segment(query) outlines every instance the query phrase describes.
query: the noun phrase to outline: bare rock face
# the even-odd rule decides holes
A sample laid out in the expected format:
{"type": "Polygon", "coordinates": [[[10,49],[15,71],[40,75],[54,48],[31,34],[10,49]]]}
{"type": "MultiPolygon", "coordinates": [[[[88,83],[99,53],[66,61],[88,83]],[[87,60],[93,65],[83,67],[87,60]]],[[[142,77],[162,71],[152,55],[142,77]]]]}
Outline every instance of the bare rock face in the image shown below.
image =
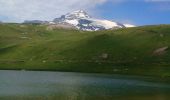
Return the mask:
{"type": "Polygon", "coordinates": [[[70,29],[75,29],[77,28],[71,25],[66,23],[61,23],[63,24],[55,24],[49,25],[47,26],[47,30],[61,29],[65,29],[72,30],[70,29]]]}
{"type": "Polygon", "coordinates": [[[79,11],[70,12],[72,13],[68,13],[65,15],[60,16],[62,17],[56,18],[52,21],[57,24],[66,23],[70,24],[74,26],[79,30],[88,31],[95,31],[104,30],[113,29],[113,30],[115,29],[124,28],[127,26],[128,27],[132,27],[133,25],[126,24],[126,26],[125,25],[114,21],[99,19],[91,17],[89,14],[82,10],[77,10],[79,11]]]}
{"type": "Polygon", "coordinates": [[[70,28],[72,29],[74,25],[74,29],[80,30],[83,31],[92,31],[109,30],[113,30],[122,28],[135,27],[134,25],[119,23],[118,22],[104,19],[100,19],[91,17],[89,14],[82,10],[76,10],[78,11],[74,11],[61,16],[61,17],[56,18],[52,21],[33,20],[26,20],[22,23],[24,24],[28,24],[41,25],[50,25],[50,28],[47,29],[50,30],[60,27],[58,28],[70,29],[70,28]],[[72,26],[70,27],[67,26],[69,25],[63,26],[66,24],[71,24],[68,26],[72,26]],[[54,27],[54,24],[58,24],[56,25],[54,27]]]}
{"type": "Polygon", "coordinates": [[[152,53],[155,55],[162,55],[166,53],[169,48],[168,46],[164,46],[166,47],[162,47],[157,49],[152,53]]]}

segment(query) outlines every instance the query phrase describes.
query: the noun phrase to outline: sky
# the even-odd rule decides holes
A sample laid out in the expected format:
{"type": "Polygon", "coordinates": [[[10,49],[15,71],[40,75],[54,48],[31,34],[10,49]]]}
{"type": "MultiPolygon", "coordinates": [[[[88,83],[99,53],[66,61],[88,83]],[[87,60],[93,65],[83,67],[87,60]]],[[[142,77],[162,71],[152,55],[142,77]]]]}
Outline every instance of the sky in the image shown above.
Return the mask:
{"type": "Polygon", "coordinates": [[[143,25],[164,24],[170,24],[170,0],[0,0],[0,21],[7,22],[22,22],[25,20],[47,20],[49,21],[61,16],[61,15],[77,10],[84,10],[92,16],[98,18],[111,20],[119,22],[124,23],[132,24],[140,26],[143,25]]]}

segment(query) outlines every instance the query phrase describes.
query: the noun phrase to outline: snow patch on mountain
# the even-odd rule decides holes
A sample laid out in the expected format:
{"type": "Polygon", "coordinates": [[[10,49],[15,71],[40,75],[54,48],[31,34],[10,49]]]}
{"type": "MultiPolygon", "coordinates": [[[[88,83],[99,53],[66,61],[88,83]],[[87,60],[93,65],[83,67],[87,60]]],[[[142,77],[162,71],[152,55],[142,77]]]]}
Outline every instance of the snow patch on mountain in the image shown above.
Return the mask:
{"type": "Polygon", "coordinates": [[[76,27],[77,29],[87,31],[95,31],[99,30],[114,29],[129,27],[136,27],[133,25],[127,24],[123,24],[112,21],[107,20],[97,19],[93,18],[84,11],[82,10],[77,10],[79,11],[74,11],[70,13],[68,13],[65,15],[63,15],[59,18],[54,19],[54,22],[57,23],[67,23],[72,25],[76,27]]]}
{"type": "Polygon", "coordinates": [[[128,24],[124,24],[108,20],[105,20],[93,18],[84,11],[82,10],[76,10],[78,11],[74,11],[70,13],[68,13],[65,15],[60,16],[62,17],[56,18],[52,21],[49,22],[45,21],[36,20],[28,21],[23,22],[25,23],[42,24],[57,24],[62,25],[60,24],[67,25],[69,24],[80,30],[87,31],[96,31],[100,30],[115,29],[130,27],[135,27],[134,25],[128,24]]]}
{"type": "Polygon", "coordinates": [[[74,11],[65,15],[65,18],[68,19],[73,20],[71,19],[76,19],[87,18],[91,18],[85,11],[81,10],[76,10],[78,11],[74,11]]]}
{"type": "Polygon", "coordinates": [[[137,27],[135,25],[129,24],[123,24],[124,26],[128,28],[131,27],[137,27]]]}
{"type": "Polygon", "coordinates": [[[93,20],[90,21],[93,21],[92,25],[95,25],[102,26],[106,29],[110,29],[114,27],[121,28],[122,28],[124,27],[118,24],[118,23],[107,20],[91,19],[93,20]]]}
{"type": "Polygon", "coordinates": [[[76,26],[80,23],[79,22],[77,19],[72,19],[74,20],[65,20],[65,22],[73,25],[76,26]]]}

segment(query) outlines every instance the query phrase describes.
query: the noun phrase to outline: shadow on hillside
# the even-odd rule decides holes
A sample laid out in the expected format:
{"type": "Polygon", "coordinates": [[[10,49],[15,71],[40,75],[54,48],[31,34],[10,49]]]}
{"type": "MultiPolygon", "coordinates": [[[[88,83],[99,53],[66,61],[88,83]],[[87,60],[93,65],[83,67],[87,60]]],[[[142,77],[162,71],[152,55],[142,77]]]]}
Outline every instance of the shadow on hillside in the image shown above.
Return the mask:
{"type": "MultiPolygon", "coordinates": [[[[99,34],[87,40],[82,40],[87,42],[84,43],[79,45],[78,46],[68,50],[64,51],[68,60],[68,62],[66,59],[67,65],[70,67],[67,67],[69,71],[88,72],[116,73],[120,74],[121,73],[148,74],[152,74],[153,66],[154,66],[156,72],[160,73],[160,69],[166,71],[167,69],[160,65],[156,58],[152,60],[152,54],[148,55],[147,52],[152,48],[147,48],[143,47],[139,48],[140,47],[135,47],[135,45],[129,43],[129,40],[123,40],[124,38],[119,37],[115,35],[115,36],[107,34],[99,34]]],[[[159,61],[159,56],[158,59],[159,61]]]]}

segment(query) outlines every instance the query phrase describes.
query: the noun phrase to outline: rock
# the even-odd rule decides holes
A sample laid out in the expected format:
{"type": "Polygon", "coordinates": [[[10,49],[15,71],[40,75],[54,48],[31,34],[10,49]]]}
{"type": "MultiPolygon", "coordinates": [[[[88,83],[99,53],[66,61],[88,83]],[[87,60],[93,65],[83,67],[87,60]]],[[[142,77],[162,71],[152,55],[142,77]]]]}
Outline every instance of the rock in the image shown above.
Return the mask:
{"type": "Polygon", "coordinates": [[[160,34],[160,37],[164,37],[164,34],[160,34]]]}
{"type": "Polygon", "coordinates": [[[44,60],[41,62],[46,63],[46,61],[44,60]]]}
{"type": "Polygon", "coordinates": [[[22,23],[25,24],[46,24],[50,22],[47,21],[35,20],[26,20],[22,23]]]}
{"type": "Polygon", "coordinates": [[[32,57],[30,60],[31,61],[33,61],[32,57]]]}
{"type": "Polygon", "coordinates": [[[108,58],[108,54],[107,53],[103,53],[101,56],[102,59],[107,59],[108,58]]]}
{"type": "Polygon", "coordinates": [[[23,35],[29,34],[27,33],[20,33],[23,35]]]}
{"type": "Polygon", "coordinates": [[[166,47],[162,47],[157,49],[152,53],[155,55],[162,55],[166,53],[169,48],[168,46],[164,46],[166,47]]]}
{"type": "Polygon", "coordinates": [[[119,71],[119,69],[115,69],[112,71],[117,72],[119,71]]]}
{"type": "Polygon", "coordinates": [[[61,29],[67,29],[72,30],[70,29],[75,29],[77,28],[69,24],[64,23],[66,24],[57,24],[49,25],[47,26],[47,30],[61,29]]]}
{"type": "Polygon", "coordinates": [[[24,25],[20,25],[21,28],[26,28],[28,26],[24,25]]]}

